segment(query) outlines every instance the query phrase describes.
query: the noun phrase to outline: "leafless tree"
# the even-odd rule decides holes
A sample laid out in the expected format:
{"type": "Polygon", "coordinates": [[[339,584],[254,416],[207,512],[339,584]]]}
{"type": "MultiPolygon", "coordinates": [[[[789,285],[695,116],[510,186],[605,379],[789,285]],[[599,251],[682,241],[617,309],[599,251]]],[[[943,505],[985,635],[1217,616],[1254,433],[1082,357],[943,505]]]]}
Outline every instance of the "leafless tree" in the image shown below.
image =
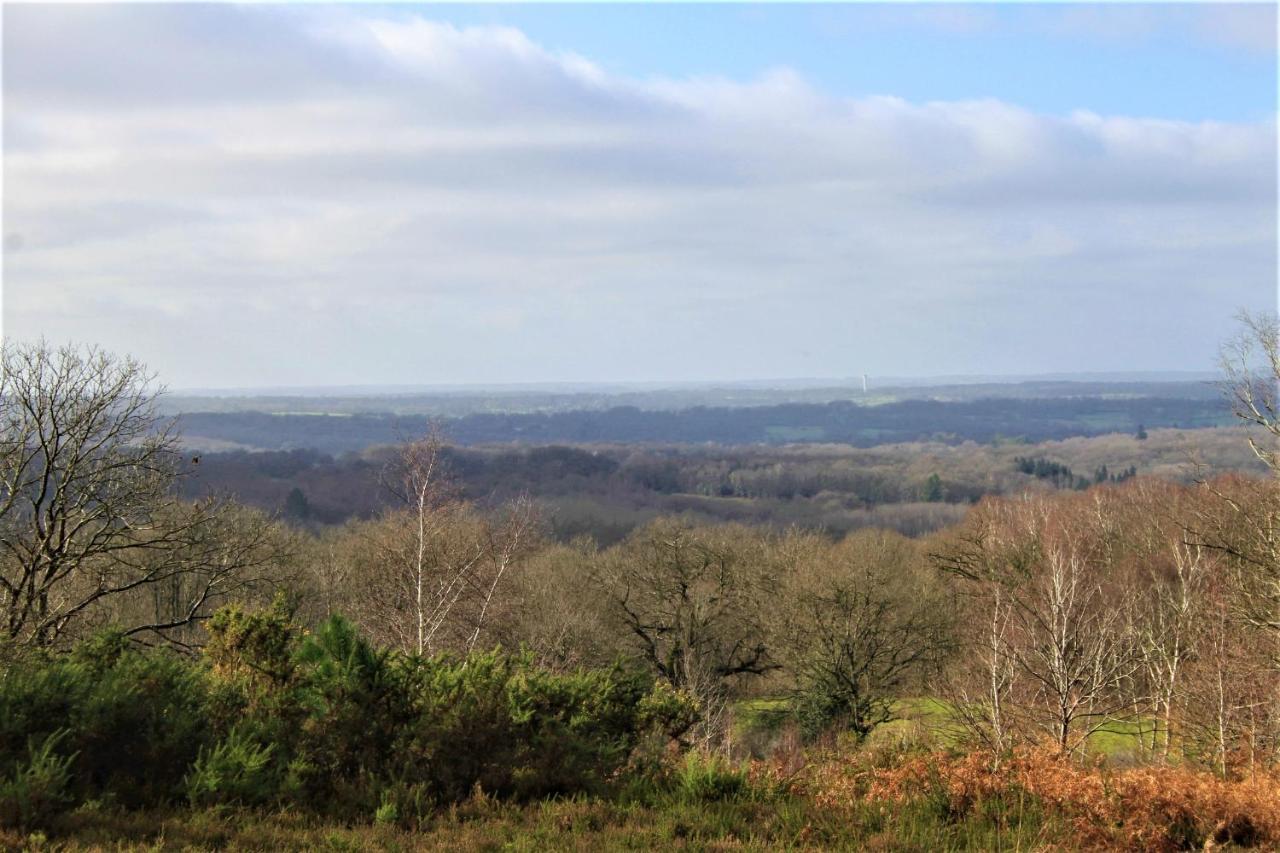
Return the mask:
{"type": "Polygon", "coordinates": [[[806,715],[810,726],[839,723],[861,737],[892,717],[894,700],[910,690],[922,688],[928,676],[935,675],[952,646],[952,611],[948,608],[936,577],[927,571],[915,542],[893,532],[864,530],[835,545],[828,545],[788,572],[781,603],[776,645],[795,680],[796,699],[815,713],[806,715]]]}
{"type": "Polygon", "coordinates": [[[1223,777],[1235,769],[1251,769],[1275,761],[1278,744],[1275,737],[1279,722],[1276,698],[1280,693],[1280,675],[1273,664],[1277,651],[1275,637],[1240,620],[1233,605],[1228,578],[1213,578],[1201,596],[1196,653],[1184,664],[1180,683],[1182,742],[1223,777]]]}
{"type": "MultiPolygon", "coordinates": [[[[1093,733],[1113,723],[1131,703],[1127,690],[1140,661],[1124,609],[1128,603],[1109,586],[1109,566],[1099,554],[1103,531],[1086,523],[1097,518],[1096,505],[1034,495],[1009,501],[988,501],[976,512],[967,529],[935,556],[940,567],[970,583],[973,593],[999,597],[990,603],[990,613],[999,614],[995,601],[1005,602],[1007,617],[994,616],[992,637],[1003,647],[993,654],[992,661],[1012,663],[1018,677],[1020,689],[1003,704],[1053,739],[1063,753],[1074,751],[1093,733]]],[[[1001,670],[990,666],[993,677],[1001,670]]]]}
{"type": "Polygon", "coordinates": [[[1203,653],[1192,664],[1194,675],[1187,704],[1188,722],[1203,735],[1207,734],[1218,756],[1218,769],[1224,773],[1228,766],[1273,761],[1280,752],[1280,479],[1225,476],[1199,483],[1200,500],[1194,505],[1186,523],[1188,540],[1207,548],[1221,559],[1221,568],[1213,579],[1212,607],[1201,623],[1203,653]],[[1206,708],[1216,709],[1211,718],[1205,714],[1206,708]]]}
{"type": "Polygon", "coordinates": [[[1280,479],[1261,480],[1237,476],[1222,476],[1198,484],[1203,498],[1189,510],[1184,524],[1187,540],[1216,552],[1224,557],[1234,576],[1236,593],[1234,600],[1239,618],[1256,627],[1280,636],[1280,479]]]}
{"type": "Polygon", "coordinates": [[[636,533],[602,557],[595,579],[607,598],[612,616],[633,642],[634,651],[665,681],[696,696],[702,715],[697,736],[708,743],[720,736],[727,694],[734,681],[779,669],[768,642],[769,609],[777,593],[777,576],[764,551],[764,538],[741,527],[693,528],[675,521],[658,521],[636,533]]]}
{"type": "Polygon", "coordinates": [[[301,558],[305,571],[305,589],[303,618],[310,623],[320,622],[336,614],[345,612],[350,616],[350,598],[354,587],[353,574],[355,566],[351,551],[359,539],[351,533],[355,524],[342,528],[321,530],[316,537],[305,541],[301,558]]]}
{"type": "Polygon", "coordinates": [[[548,544],[538,548],[511,578],[511,597],[508,607],[489,625],[498,632],[503,645],[528,648],[543,666],[569,672],[583,666],[606,665],[617,655],[619,636],[609,618],[609,606],[602,590],[590,581],[600,556],[596,543],[582,536],[567,544],[548,544]]]}
{"type": "Polygon", "coordinates": [[[424,519],[410,508],[387,512],[380,518],[354,529],[364,545],[356,551],[365,566],[351,573],[359,587],[351,594],[358,618],[369,632],[408,653],[433,654],[453,645],[459,630],[458,607],[472,587],[471,576],[484,558],[486,542],[481,520],[466,506],[452,504],[431,509],[424,519]]]}
{"type": "Polygon", "coordinates": [[[175,496],[174,484],[183,471],[175,422],[158,415],[155,379],[140,363],[92,348],[54,347],[40,344],[6,345],[0,353],[0,616],[4,635],[17,642],[48,645],[91,616],[134,614],[140,621],[122,625],[130,633],[164,634],[206,617],[211,605],[245,581],[246,573],[276,561],[278,554],[264,547],[265,527],[248,531],[248,539],[228,538],[225,520],[227,505],[214,501],[186,505],[175,496]],[[168,605],[140,618],[126,603],[141,595],[158,596],[168,589],[168,605]]]}
{"type": "Polygon", "coordinates": [[[470,579],[479,603],[474,619],[474,627],[467,644],[467,652],[474,650],[489,617],[496,593],[510,569],[533,551],[538,539],[540,520],[539,514],[532,500],[526,495],[521,495],[507,505],[498,519],[490,521],[486,526],[486,558],[484,570],[474,574],[470,579]]]}
{"type": "Polygon", "coordinates": [[[1244,422],[1261,428],[1262,433],[1250,436],[1249,443],[1256,456],[1275,472],[1280,475],[1280,350],[1280,321],[1275,314],[1258,314],[1243,312],[1237,316],[1242,328],[1237,336],[1223,346],[1220,357],[1223,392],[1232,403],[1234,414],[1244,422]]]}
{"type": "Polygon", "coordinates": [[[144,549],[118,552],[116,559],[137,577],[150,576],[145,595],[120,597],[110,603],[102,619],[124,626],[124,634],[189,647],[203,641],[202,621],[218,607],[232,601],[269,601],[281,588],[294,588],[293,556],[297,550],[294,533],[260,511],[228,502],[213,502],[202,504],[179,504],[173,512],[178,516],[173,523],[186,525],[189,533],[163,551],[144,549]]]}
{"type": "Polygon", "coordinates": [[[1031,594],[1014,610],[1027,641],[1014,649],[1015,659],[1025,677],[1039,685],[1040,700],[1047,712],[1047,728],[1064,753],[1077,748],[1089,735],[1112,722],[1128,703],[1121,689],[1134,672],[1137,663],[1120,608],[1090,571],[1086,558],[1063,548],[1051,548],[1046,555],[1045,572],[1031,585],[1031,594]]]}
{"type": "Polygon", "coordinates": [[[445,462],[446,446],[442,431],[435,425],[422,437],[405,443],[384,473],[384,482],[402,505],[361,528],[376,564],[360,574],[366,585],[355,605],[366,627],[411,653],[432,654],[447,648],[469,653],[477,645],[498,602],[499,592],[512,569],[528,554],[538,537],[538,515],[532,502],[521,496],[490,517],[462,498],[448,474],[445,462]]]}
{"type": "Polygon", "coordinates": [[[1189,659],[1196,654],[1204,617],[1205,588],[1212,572],[1210,554],[1200,546],[1173,539],[1165,543],[1170,557],[1164,566],[1153,560],[1146,565],[1145,592],[1139,598],[1135,629],[1152,718],[1150,750],[1168,760],[1173,743],[1175,723],[1183,691],[1184,670],[1189,659]]]}
{"type": "Polygon", "coordinates": [[[961,652],[938,680],[941,692],[950,702],[952,716],[961,732],[990,752],[997,767],[1015,743],[1017,735],[1010,706],[1018,686],[1018,669],[1011,653],[1012,607],[1001,583],[975,579],[966,599],[961,602],[960,633],[961,652]]]}
{"type": "Polygon", "coordinates": [[[444,548],[444,527],[455,513],[455,493],[445,473],[442,455],[444,444],[443,436],[438,426],[433,424],[425,436],[404,443],[390,476],[386,478],[388,486],[407,508],[412,534],[407,553],[402,550],[397,556],[396,565],[412,609],[414,627],[413,650],[420,655],[432,650],[435,635],[448,617],[449,612],[466,590],[468,574],[483,555],[479,548],[463,548],[463,554],[449,553],[444,548]]]}

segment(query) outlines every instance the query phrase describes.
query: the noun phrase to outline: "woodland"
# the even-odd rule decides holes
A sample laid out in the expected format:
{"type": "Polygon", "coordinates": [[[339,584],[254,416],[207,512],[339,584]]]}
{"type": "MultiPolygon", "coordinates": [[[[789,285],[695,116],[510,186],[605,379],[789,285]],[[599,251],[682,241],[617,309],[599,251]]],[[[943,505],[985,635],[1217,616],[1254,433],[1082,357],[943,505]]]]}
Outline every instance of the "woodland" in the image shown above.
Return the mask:
{"type": "Polygon", "coordinates": [[[1046,441],[1006,440],[848,445],[466,445],[437,424],[399,442],[337,457],[322,450],[194,452],[160,406],[156,379],[138,361],[87,347],[5,346],[0,369],[0,841],[13,848],[581,848],[1178,849],[1280,845],[1280,489],[1275,390],[1280,371],[1275,321],[1255,318],[1224,352],[1223,409],[1239,426],[1185,431],[1155,424],[1046,441]]]}

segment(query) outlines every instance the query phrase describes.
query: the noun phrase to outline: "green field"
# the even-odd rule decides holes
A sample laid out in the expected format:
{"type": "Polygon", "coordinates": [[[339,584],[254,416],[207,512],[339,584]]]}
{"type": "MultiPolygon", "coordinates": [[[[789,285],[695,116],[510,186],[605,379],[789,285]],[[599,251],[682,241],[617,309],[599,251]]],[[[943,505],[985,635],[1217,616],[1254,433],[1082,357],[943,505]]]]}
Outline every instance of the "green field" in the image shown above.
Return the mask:
{"type": "MultiPolygon", "coordinates": [[[[916,697],[893,702],[892,719],[876,727],[868,738],[869,745],[898,743],[912,746],[927,745],[942,749],[963,747],[964,736],[963,727],[950,703],[935,697],[916,697]]],[[[739,701],[734,707],[734,738],[739,741],[748,741],[763,734],[780,731],[790,720],[790,707],[787,698],[773,697],[739,701]]],[[[1139,736],[1151,729],[1141,721],[1133,719],[1112,719],[1090,734],[1087,741],[1087,751],[1092,754],[1110,757],[1121,757],[1139,752],[1142,747],[1139,736]]]]}

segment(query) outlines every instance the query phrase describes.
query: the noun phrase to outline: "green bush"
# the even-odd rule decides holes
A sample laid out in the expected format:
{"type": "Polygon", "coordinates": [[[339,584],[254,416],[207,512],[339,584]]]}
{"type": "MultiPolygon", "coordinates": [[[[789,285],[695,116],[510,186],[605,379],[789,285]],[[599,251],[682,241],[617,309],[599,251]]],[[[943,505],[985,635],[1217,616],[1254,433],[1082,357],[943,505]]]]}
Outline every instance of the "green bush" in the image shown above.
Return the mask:
{"type": "Polygon", "coordinates": [[[95,796],[93,789],[111,794],[119,803],[130,807],[167,802],[179,793],[187,769],[213,736],[207,712],[207,688],[204,671],[172,654],[132,652],[124,655],[93,682],[82,704],[69,722],[73,732],[71,744],[79,752],[76,768],[78,780],[89,787],[88,796],[95,796]]]}
{"type": "Polygon", "coordinates": [[[0,675],[0,767],[12,767],[24,757],[15,746],[33,738],[40,740],[64,730],[63,752],[76,755],[72,765],[73,789],[79,799],[108,798],[131,808],[168,802],[180,790],[183,776],[211,735],[207,707],[207,689],[203,669],[173,654],[132,649],[111,634],[99,636],[65,655],[31,654],[14,661],[0,675]]]}
{"type": "Polygon", "coordinates": [[[420,777],[444,801],[465,799],[477,786],[490,794],[520,799],[600,790],[627,765],[636,749],[652,737],[660,738],[686,727],[693,716],[693,704],[686,696],[655,686],[648,676],[618,667],[557,674],[537,667],[530,656],[491,652],[456,661],[442,659],[419,661],[414,672],[416,721],[402,745],[411,769],[426,774],[420,777]]]}
{"type": "MultiPolygon", "coordinates": [[[[222,644],[215,672],[236,683],[251,684],[257,698],[243,710],[239,725],[254,733],[257,743],[276,744],[282,794],[300,805],[351,816],[370,814],[393,801],[402,821],[421,816],[431,803],[462,802],[478,788],[494,796],[520,799],[600,790],[629,763],[638,749],[649,740],[664,742],[688,728],[696,716],[690,698],[620,666],[562,674],[538,668],[530,655],[496,651],[459,658],[417,658],[374,649],[342,617],[334,617],[294,645],[287,668],[278,665],[282,648],[276,643],[235,643],[233,655],[222,644]],[[262,668],[251,648],[265,649],[272,671],[289,673],[267,684],[242,672],[262,668]]],[[[236,636],[285,636],[287,632],[261,626],[227,632],[236,636]]],[[[250,624],[251,615],[226,620],[232,626],[250,624]]]]}
{"type": "Polygon", "coordinates": [[[797,691],[792,700],[793,714],[802,734],[806,741],[812,741],[834,728],[840,728],[847,719],[847,709],[844,699],[830,691],[811,685],[807,685],[802,689],[797,691]]]}
{"type": "Polygon", "coordinates": [[[398,823],[400,819],[400,811],[394,799],[384,795],[382,803],[375,812],[374,819],[375,823],[380,824],[394,825],[398,823]]]}
{"type": "Polygon", "coordinates": [[[0,782],[0,826],[13,828],[23,831],[44,826],[72,801],[69,785],[71,775],[70,766],[75,756],[58,754],[55,750],[66,734],[64,730],[47,736],[38,743],[33,739],[27,742],[27,759],[19,763],[0,782]]]}
{"type": "Polygon", "coordinates": [[[678,767],[674,777],[675,793],[679,799],[689,803],[711,802],[735,798],[746,792],[749,787],[747,770],[736,766],[717,754],[691,751],[685,755],[683,763],[678,767]]]}
{"type": "Polygon", "coordinates": [[[304,715],[298,724],[276,738],[277,742],[288,743],[292,753],[291,790],[300,803],[316,805],[337,800],[354,811],[365,812],[378,806],[373,797],[380,780],[395,775],[399,761],[394,748],[402,732],[412,725],[414,717],[405,662],[394,658],[389,652],[374,650],[344,618],[334,616],[301,642],[294,655],[295,678],[287,697],[287,711],[304,715]]]}
{"type": "Polygon", "coordinates": [[[22,654],[15,657],[0,675],[0,767],[11,767],[26,759],[26,744],[30,738],[42,739],[60,730],[69,730],[73,715],[90,689],[89,679],[83,669],[65,658],[52,658],[37,654],[22,654]]]}
{"type": "MultiPolygon", "coordinates": [[[[690,697],[621,666],[559,674],[536,666],[531,655],[496,651],[459,658],[417,658],[375,649],[346,621],[335,616],[310,635],[302,636],[279,607],[260,613],[224,609],[211,621],[209,646],[204,661],[134,647],[119,634],[103,634],[68,653],[29,653],[0,669],[0,770],[16,803],[30,790],[53,791],[54,769],[66,765],[68,800],[101,802],[132,808],[164,805],[184,795],[193,806],[284,804],[354,820],[374,816],[408,825],[442,803],[462,802],[479,789],[492,797],[520,799],[598,791],[640,764],[636,755],[665,745],[697,719],[690,697]],[[28,741],[49,745],[34,764],[36,753],[14,746],[28,741]]],[[[29,799],[54,807],[63,800],[34,792],[29,799]]]]}
{"type": "Polygon", "coordinates": [[[283,598],[278,596],[271,608],[260,612],[247,612],[237,606],[228,606],[214,613],[207,625],[209,637],[205,652],[207,659],[219,675],[239,680],[256,689],[266,691],[286,685],[293,673],[292,652],[297,633],[283,598]]]}
{"type": "Polygon", "coordinates": [[[208,806],[224,804],[245,805],[259,805],[267,803],[275,797],[279,787],[277,774],[271,760],[274,745],[262,746],[256,743],[242,730],[236,729],[224,740],[208,750],[202,750],[185,780],[185,788],[189,802],[195,806],[208,806]]]}

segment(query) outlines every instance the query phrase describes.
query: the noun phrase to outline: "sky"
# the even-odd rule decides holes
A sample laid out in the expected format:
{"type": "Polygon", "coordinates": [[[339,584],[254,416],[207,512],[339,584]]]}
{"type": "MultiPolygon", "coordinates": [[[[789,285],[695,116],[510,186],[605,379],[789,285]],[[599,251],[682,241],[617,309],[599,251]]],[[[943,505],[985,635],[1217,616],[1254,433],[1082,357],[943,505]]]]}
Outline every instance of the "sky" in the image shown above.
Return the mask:
{"type": "Polygon", "coordinates": [[[171,387],[680,381],[1210,369],[1239,309],[1274,309],[1277,296],[1276,5],[357,5],[3,5],[4,254],[3,329],[6,338],[92,343],[142,359],[171,387]]]}

